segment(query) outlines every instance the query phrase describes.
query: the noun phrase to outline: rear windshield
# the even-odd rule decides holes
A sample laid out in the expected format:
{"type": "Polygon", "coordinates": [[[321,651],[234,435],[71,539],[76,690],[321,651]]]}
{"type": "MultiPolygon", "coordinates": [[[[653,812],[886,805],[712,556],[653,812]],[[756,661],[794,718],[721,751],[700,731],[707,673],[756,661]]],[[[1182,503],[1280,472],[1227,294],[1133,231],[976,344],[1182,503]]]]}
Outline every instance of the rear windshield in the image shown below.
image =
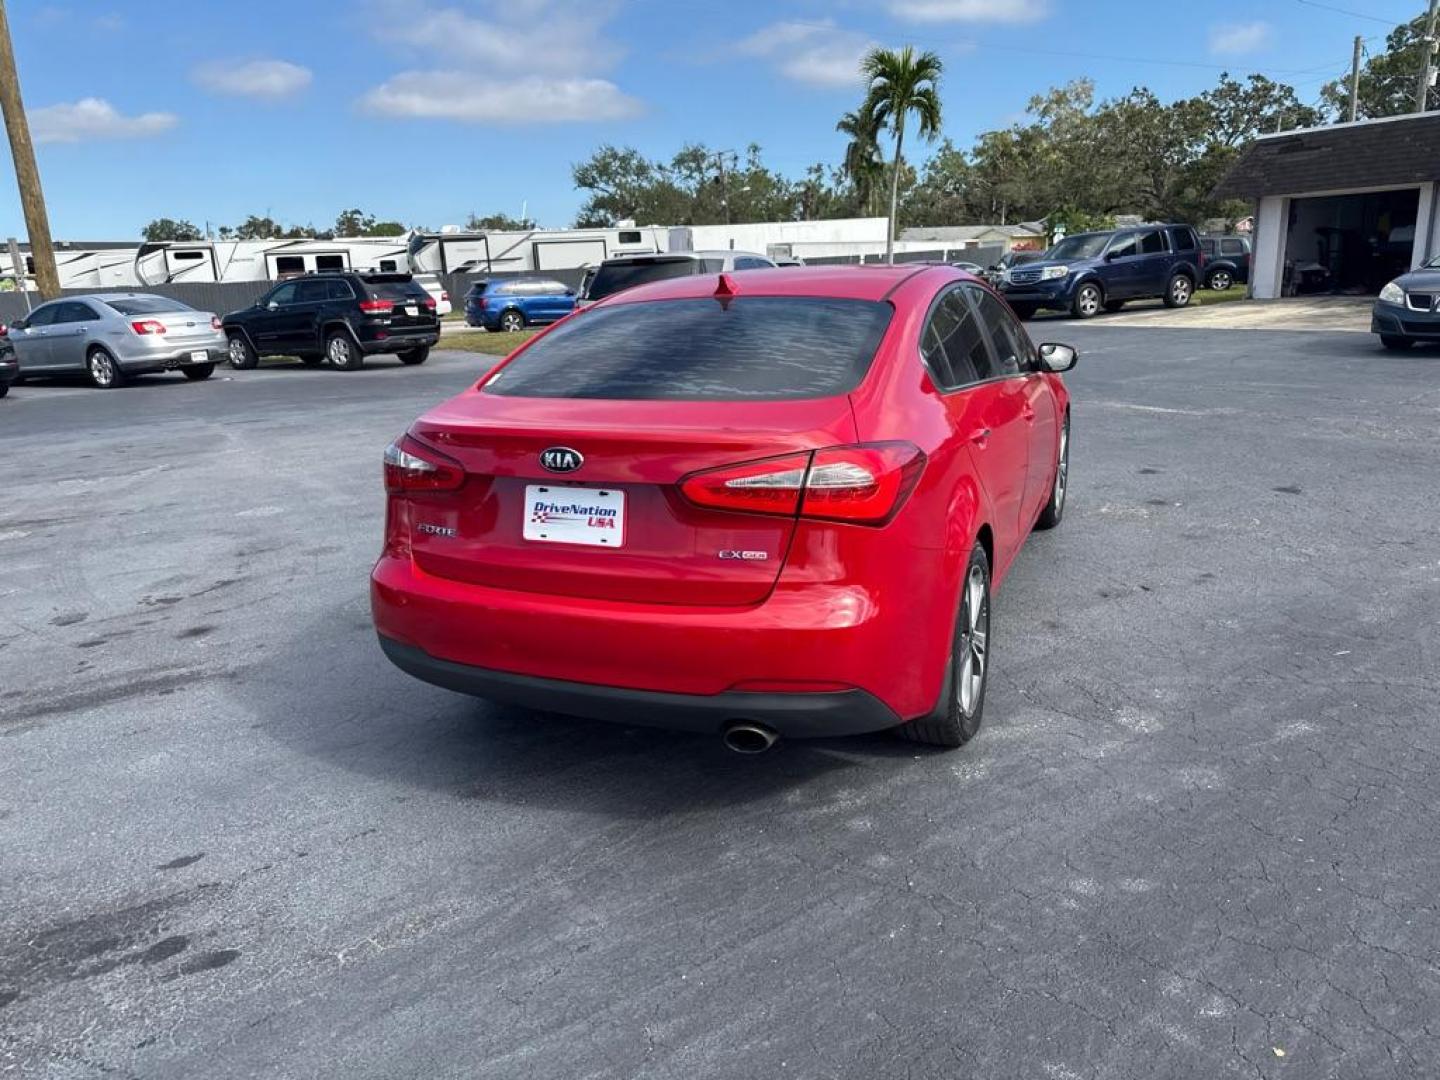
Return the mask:
{"type": "Polygon", "coordinates": [[[123,315],[131,316],[193,310],[189,305],[178,300],[155,296],[135,296],[105,299],[104,304],[123,315]]]}
{"type": "Polygon", "coordinates": [[[641,260],[602,264],[596,273],[586,297],[594,302],[627,288],[668,279],[689,276],[699,272],[700,264],[697,260],[687,259],[641,260]]]}
{"type": "Polygon", "coordinates": [[[398,300],[429,296],[423,286],[411,279],[397,280],[384,280],[376,281],[365,279],[366,288],[372,296],[383,299],[398,300]]]}
{"type": "Polygon", "coordinates": [[[822,397],[848,393],[865,377],[894,310],[884,302],[812,297],[753,297],[722,302],[712,299],[656,301],[597,308],[566,322],[524,351],[484,388],[486,392],[515,397],[645,400],[779,400],[822,397]]]}

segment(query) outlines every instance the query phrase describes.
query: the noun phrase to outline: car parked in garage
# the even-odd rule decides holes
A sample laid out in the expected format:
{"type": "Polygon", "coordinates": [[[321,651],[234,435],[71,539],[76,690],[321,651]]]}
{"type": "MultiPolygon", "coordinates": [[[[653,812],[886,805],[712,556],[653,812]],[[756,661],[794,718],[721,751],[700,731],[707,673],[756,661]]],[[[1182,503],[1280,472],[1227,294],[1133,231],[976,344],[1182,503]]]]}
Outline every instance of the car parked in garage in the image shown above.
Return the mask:
{"type": "Polygon", "coordinates": [[[1047,251],[1042,259],[1009,268],[1001,277],[997,285],[1015,313],[1023,319],[1042,309],[1068,311],[1076,318],[1089,319],[1103,311],[1116,312],[1130,300],[1162,298],[1167,307],[1187,306],[1202,276],[1203,256],[1196,229],[1182,223],[1078,234],[1064,238],[1047,251]]]}
{"type": "Polygon", "coordinates": [[[1377,334],[1385,348],[1403,351],[1418,342],[1440,342],[1440,257],[1386,284],[1381,290],[1373,307],[1371,332],[1377,334]]]}
{"type": "Polygon", "coordinates": [[[338,272],[324,271],[298,276],[276,285],[248,308],[225,315],[222,321],[231,366],[237,369],[253,369],[263,355],[295,355],[309,366],[327,362],[339,370],[359,370],[367,355],[396,354],[404,365],[423,364],[440,334],[436,300],[407,272],[338,272]]]}
{"type": "Polygon", "coordinates": [[[1247,284],[1249,279],[1251,260],[1251,241],[1249,237],[1235,235],[1231,236],[1201,236],[1201,246],[1204,253],[1204,280],[1207,288],[1223,291],[1235,284],[1247,284]]]}
{"type": "Polygon", "coordinates": [[[774,274],[694,274],[626,290],[527,342],[476,386],[421,416],[383,455],[388,504],[383,550],[372,574],[372,608],[382,648],[398,667],[437,685],[545,710],[720,734],[734,750],[762,751],[778,737],[835,735],[896,727],[915,741],[946,746],[964,744],[980,726],[992,651],[990,601],[1031,530],[1060,522],[1068,488],[1070,398],[1059,373],[1074,365],[1075,352],[1062,344],[1036,347],[993,290],[951,267],[931,265],[797,268],[774,274]]]}
{"type": "Polygon", "coordinates": [[[577,292],[559,281],[547,277],[527,277],[499,278],[473,283],[465,298],[465,317],[468,325],[494,331],[516,332],[528,326],[543,325],[557,321],[575,310],[577,292]]]}
{"type": "Polygon", "coordinates": [[[753,252],[721,249],[644,255],[616,256],[601,263],[580,299],[579,306],[584,307],[623,290],[645,284],[692,275],[755,269],[771,269],[777,264],[769,258],[753,252]]]}
{"type": "Polygon", "coordinates": [[[226,343],[217,315],[197,310],[169,297],[141,293],[108,293],[67,296],[38,306],[27,316],[9,323],[8,336],[18,359],[20,377],[84,374],[96,388],[111,389],[125,385],[132,377],[147,373],[178,370],[191,380],[208,379],[225,355],[226,343]]]}

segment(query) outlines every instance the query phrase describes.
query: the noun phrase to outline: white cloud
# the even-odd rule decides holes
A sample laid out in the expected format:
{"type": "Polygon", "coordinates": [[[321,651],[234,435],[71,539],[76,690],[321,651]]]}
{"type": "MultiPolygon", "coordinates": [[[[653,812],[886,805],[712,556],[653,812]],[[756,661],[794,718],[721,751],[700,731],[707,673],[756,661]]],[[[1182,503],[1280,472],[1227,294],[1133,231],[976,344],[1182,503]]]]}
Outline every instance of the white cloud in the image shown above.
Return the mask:
{"type": "Polygon", "coordinates": [[[861,58],[878,43],[864,35],[827,23],[781,22],[765,27],[741,41],[737,48],[742,55],[768,59],[785,76],[795,81],[818,87],[855,87],[864,82],[860,69],[861,58]]]}
{"type": "Polygon", "coordinates": [[[217,94],[255,98],[265,100],[279,100],[298,94],[311,84],[313,75],[310,69],[284,60],[255,60],[249,61],[217,60],[197,66],[191,73],[192,80],[202,88],[217,94]]]}
{"type": "Polygon", "coordinates": [[[568,77],[608,70],[621,58],[623,50],[603,36],[604,27],[614,16],[614,6],[605,0],[510,0],[482,16],[457,6],[445,7],[428,0],[374,0],[370,22],[376,39],[388,45],[404,47],[425,58],[467,65],[476,64],[489,71],[519,74],[545,74],[568,77]]]}
{"type": "Polygon", "coordinates": [[[967,22],[1026,23],[1040,21],[1050,14],[1050,0],[889,0],[889,10],[895,17],[914,22],[967,22]]]}
{"type": "Polygon", "coordinates": [[[509,79],[497,79],[460,71],[416,71],[399,73],[367,93],[361,100],[362,108],[374,114],[395,117],[446,119],[475,123],[524,124],[612,120],[635,116],[643,107],[638,100],[622,92],[614,83],[598,78],[558,78],[537,76],[509,79]]]}
{"type": "Polygon", "coordinates": [[[153,112],[127,117],[116,110],[108,101],[98,98],[85,98],[73,103],[63,103],[30,110],[29,119],[33,138],[38,143],[71,143],[101,139],[126,139],[152,137],[173,128],[179,121],[173,113],[153,112]]]}
{"type": "Polygon", "coordinates": [[[1270,25],[1262,21],[1219,25],[1211,27],[1209,38],[1210,52],[1218,54],[1238,54],[1254,52],[1266,46],[1269,42],[1272,29],[1270,25]]]}

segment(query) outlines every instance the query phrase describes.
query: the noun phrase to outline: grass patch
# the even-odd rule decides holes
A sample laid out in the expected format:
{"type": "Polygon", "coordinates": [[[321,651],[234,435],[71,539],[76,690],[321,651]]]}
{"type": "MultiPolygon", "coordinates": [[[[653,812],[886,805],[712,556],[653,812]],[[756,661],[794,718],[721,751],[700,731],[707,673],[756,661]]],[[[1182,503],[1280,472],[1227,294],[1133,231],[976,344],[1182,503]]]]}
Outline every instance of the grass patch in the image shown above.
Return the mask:
{"type": "Polygon", "coordinates": [[[1228,290],[1220,291],[1204,288],[1198,289],[1193,293],[1191,303],[1199,305],[1210,305],[1246,299],[1247,286],[1238,284],[1231,286],[1228,290]]]}
{"type": "Polygon", "coordinates": [[[537,331],[531,330],[512,333],[480,331],[465,333],[446,334],[435,348],[439,350],[468,352],[499,356],[504,356],[530,338],[537,331]]]}

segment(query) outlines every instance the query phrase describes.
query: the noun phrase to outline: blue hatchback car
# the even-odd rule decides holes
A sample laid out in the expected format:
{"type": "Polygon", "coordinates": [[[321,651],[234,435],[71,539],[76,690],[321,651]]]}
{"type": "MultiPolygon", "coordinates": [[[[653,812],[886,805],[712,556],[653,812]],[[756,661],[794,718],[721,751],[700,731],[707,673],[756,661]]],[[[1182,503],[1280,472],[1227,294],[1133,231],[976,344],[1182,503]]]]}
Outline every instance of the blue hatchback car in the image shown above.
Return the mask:
{"type": "Polygon", "coordinates": [[[538,277],[517,277],[476,282],[465,296],[465,317],[467,324],[493,331],[516,332],[527,326],[554,322],[573,312],[576,302],[575,291],[557,280],[538,277]]]}
{"type": "Polygon", "coordinates": [[[1118,311],[1129,299],[1162,298],[1167,307],[1187,306],[1198,284],[1203,281],[1204,257],[1197,231],[1187,224],[1169,224],[1072,235],[1058,242],[1039,260],[1011,266],[996,284],[1019,318],[1030,318],[1039,308],[1068,311],[1077,318],[1090,318],[1102,311],[1118,311]]]}

